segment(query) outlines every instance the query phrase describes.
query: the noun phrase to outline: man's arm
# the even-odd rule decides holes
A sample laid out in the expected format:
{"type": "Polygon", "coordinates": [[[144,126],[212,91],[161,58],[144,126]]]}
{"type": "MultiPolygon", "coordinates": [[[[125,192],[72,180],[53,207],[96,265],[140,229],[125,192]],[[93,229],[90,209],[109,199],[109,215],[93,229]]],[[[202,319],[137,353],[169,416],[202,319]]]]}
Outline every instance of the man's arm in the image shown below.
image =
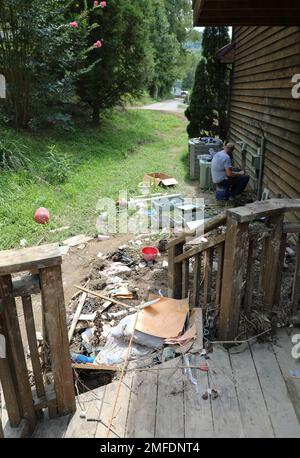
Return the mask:
{"type": "Polygon", "coordinates": [[[232,167],[230,167],[225,169],[226,173],[227,176],[230,177],[238,177],[246,174],[245,173],[244,171],[237,172],[233,172],[232,167]]]}

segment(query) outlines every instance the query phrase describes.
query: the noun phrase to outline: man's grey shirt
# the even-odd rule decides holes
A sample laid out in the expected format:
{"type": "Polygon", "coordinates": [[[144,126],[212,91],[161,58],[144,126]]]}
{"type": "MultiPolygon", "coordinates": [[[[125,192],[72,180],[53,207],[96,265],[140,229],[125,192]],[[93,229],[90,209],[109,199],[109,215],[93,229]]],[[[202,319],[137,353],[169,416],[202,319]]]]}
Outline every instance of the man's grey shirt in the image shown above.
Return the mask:
{"type": "Polygon", "coordinates": [[[228,178],[225,169],[228,168],[232,168],[232,162],[230,156],[223,150],[221,151],[216,153],[213,158],[212,163],[211,169],[213,182],[217,184],[228,178]]]}

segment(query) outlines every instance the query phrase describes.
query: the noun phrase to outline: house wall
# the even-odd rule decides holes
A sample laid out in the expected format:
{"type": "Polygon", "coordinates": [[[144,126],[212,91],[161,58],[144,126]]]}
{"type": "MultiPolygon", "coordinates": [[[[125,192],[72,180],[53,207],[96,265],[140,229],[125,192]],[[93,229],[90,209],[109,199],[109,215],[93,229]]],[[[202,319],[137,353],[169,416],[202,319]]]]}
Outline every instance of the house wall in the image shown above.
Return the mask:
{"type": "MultiPolygon", "coordinates": [[[[230,111],[230,124],[229,137],[232,142],[243,141],[247,144],[246,166],[252,178],[252,187],[256,186],[255,171],[251,164],[251,157],[256,154],[261,144],[261,128],[266,137],[265,150],[265,164],[263,186],[271,191],[271,197],[280,195],[291,198],[300,197],[300,99],[292,98],[292,89],[295,84],[292,80],[293,75],[300,74],[300,27],[234,27],[233,38],[236,44],[235,51],[236,55],[233,69],[230,111]]],[[[237,161],[241,166],[241,147],[237,146],[237,161]]]]}

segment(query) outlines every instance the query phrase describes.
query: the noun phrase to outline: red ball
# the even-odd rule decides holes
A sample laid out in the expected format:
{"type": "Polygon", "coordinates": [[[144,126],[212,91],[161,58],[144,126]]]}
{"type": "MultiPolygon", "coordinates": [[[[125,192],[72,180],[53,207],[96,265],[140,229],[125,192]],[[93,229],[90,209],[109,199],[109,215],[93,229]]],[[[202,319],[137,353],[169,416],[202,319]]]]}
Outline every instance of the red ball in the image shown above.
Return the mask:
{"type": "Polygon", "coordinates": [[[45,224],[49,222],[50,216],[49,210],[45,208],[42,207],[36,210],[34,217],[35,221],[39,224],[45,224]]]}

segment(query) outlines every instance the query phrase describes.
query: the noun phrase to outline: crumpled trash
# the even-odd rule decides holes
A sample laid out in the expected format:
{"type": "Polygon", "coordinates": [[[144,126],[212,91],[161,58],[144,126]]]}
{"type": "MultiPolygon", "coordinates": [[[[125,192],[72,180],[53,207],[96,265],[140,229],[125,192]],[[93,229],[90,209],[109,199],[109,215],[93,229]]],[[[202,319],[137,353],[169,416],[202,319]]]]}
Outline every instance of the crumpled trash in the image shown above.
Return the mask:
{"type": "MultiPolygon", "coordinates": [[[[116,327],[112,328],[108,336],[106,344],[96,357],[95,364],[117,365],[122,363],[125,361],[128,351],[128,342],[132,336],[136,319],[136,314],[135,314],[124,317],[116,327]]],[[[156,337],[150,336],[139,331],[135,331],[131,350],[130,359],[135,359],[146,356],[153,352],[153,350],[159,349],[163,347],[163,339],[156,337]]]]}

